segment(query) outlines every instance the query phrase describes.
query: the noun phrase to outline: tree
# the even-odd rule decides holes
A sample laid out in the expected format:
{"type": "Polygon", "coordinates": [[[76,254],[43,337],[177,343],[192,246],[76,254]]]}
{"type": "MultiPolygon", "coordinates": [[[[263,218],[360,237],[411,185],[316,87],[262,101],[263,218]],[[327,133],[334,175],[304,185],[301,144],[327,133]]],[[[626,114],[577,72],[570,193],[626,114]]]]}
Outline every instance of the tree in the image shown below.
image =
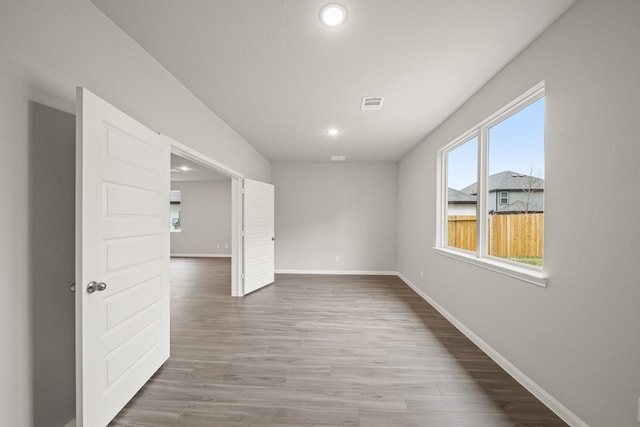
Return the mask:
{"type": "Polygon", "coordinates": [[[528,214],[531,209],[535,207],[534,203],[535,199],[534,194],[543,190],[543,186],[544,180],[538,176],[541,174],[539,170],[534,173],[533,167],[531,167],[528,175],[525,175],[525,180],[523,184],[522,190],[523,194],[522,205],[522,209],[523,213],[528,214]]]}

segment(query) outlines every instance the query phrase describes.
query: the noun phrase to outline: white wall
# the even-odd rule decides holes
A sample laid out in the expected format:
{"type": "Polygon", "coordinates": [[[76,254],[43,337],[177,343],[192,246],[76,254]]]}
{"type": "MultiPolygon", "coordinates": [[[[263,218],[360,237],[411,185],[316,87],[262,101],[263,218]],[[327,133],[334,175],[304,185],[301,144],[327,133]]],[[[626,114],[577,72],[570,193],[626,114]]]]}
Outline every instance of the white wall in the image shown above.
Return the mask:
{"type": "Polygon", "coordinates": [[[640,228],[634,215],[621,215],[607,208],[624,199],[638,207],[637,189],[640,182],[640,156],[638,108],[640,104],[640,3],[636,0],[581,0],[399,163],[398,271],[572,412],[591,426],[635,427],[640,393],[640,288],[638,276],[640,228]],[[435,254],[432,248],[435,241],[436,151],[544,78],[546,82],[545,265],[551,277],[545,289],[435,254]],[[428,272],[423,280],[418,277],[421,268],[428,272]]]}
{"type": "Polygon", "coordinates": [[[181,190],[181,232],[171,232],[171,255],[231,255],[231,180],[224,181],[174,181],[171,185],[171,190],[181,190]]]}
{"type": "MultiPolygon", "coordinates": [[[[87,0],[4,0],[1,7],[0,24],[0,174],[4,194],[11,202],[13,208],[0,210],[0,340],[0,425],[23,427],[34,424],[34,383],[36,374],[32,338],[38,334],[34,320],[43,308],[35,301],[38,283],[33,263],[35,247],[31,237],[37,229],[30,219],[36,205],[30,185],[39,172],[31,163],[29,157],[34,144],[35,117],[29,106],[34,101],[70,113],[74,112],[75,86],[84,86],[152,128],[213,158],[249,177],[265,181],[270,181],[270,164],[245,141],[207,108],[155,60],[87,0]]],[[[71,272],[68,277],[57,277],[48,284],[59,291],[58,299],[67,297],[69,284],[74,280],[71,272]]],[[[55,261],[73,272],[73,256],[63,250],[56,252],[55,261]]],[[[73,402],[74,397],[61,387],[56,401],[73,402]]],[[[74,348],[66,346],[67,359],[74,360],[74,348]]],[[[73,329],[69,329],[61,340],[65,342],[73,338],[73,329]]],[[[48,304],[47,311],[57,302],[53,299],[48,304]]],[[[56,426],[53,415],[48,425],[56,426]]],[[[54,205],[49,209],[65,209],[54,205]]]]}
{"type": "Polygon", "coordinates": [[[273,182],[275,186],[275,230],[276,234],[275,259],[276,271],[304,270],[313,271],[396,271],[396,216],[397,164],[390,163],[275,163],[272,170],[273,182]],[[337,263],[336,256],[341,260],[337,263]]]}

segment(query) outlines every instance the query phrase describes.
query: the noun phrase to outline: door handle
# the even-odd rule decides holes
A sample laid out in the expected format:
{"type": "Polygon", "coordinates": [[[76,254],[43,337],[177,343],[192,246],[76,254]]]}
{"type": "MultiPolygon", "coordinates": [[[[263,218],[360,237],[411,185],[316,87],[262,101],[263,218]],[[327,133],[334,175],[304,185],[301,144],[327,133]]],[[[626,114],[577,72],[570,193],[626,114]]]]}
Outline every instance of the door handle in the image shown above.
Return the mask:
{"type": "Polygon", "coordinates": [[[92,281],[87,285],[87,292],[89,293],[93,293],[97,291],[104,291],[107,286],[104,282],[100,282],[92,281]]]}
{"type": "Polygon", "coordinates": [[[73,282],[70,286],[69,291],[73,293],[75,293],[76,289],[76,284],[74,283],[73,282]]]}

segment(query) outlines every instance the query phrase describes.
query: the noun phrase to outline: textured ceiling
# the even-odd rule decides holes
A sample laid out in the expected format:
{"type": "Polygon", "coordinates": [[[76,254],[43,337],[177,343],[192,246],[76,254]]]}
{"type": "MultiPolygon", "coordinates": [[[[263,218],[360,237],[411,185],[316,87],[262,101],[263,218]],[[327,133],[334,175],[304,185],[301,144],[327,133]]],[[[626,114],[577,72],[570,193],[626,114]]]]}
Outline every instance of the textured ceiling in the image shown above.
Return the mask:
{"type": "Polygon", "coordinates": [[[319,22],[319,10],[330,0],[91,0],[108,16],[162,64],[211,109],[271,161],[328,161],[331,155],[347,155],[349,161],[397,161],[447,117],[564,12],[576,0],[343,0],[349,16],[340,28],[327,28],[319,22]],[[378,111],[359,111],[362,96],[385,96],[383,108],[378,111]],[[326,129],[336,126],[342,132],[336,137],[327,136],[326,129]]]}

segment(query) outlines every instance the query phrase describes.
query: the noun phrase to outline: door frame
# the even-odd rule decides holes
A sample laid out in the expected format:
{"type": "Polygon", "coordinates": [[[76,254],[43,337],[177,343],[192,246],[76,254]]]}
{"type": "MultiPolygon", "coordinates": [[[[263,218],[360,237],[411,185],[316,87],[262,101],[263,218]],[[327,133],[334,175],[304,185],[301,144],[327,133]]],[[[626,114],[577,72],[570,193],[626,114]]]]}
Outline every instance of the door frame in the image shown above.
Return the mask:
{"type": "Polygon", "coordinates": [[[244,176],[231,168],[165,135],[160,134],[160,137],[169,143],[171,153],[178,155],[188,160],[202,164],[231,179],[231,280],[231,295],[234,297],[244,297],[243,281],[242,277],[243,273],[243,250],[242,246],[243,200],[242,193],[244,176]]]}

